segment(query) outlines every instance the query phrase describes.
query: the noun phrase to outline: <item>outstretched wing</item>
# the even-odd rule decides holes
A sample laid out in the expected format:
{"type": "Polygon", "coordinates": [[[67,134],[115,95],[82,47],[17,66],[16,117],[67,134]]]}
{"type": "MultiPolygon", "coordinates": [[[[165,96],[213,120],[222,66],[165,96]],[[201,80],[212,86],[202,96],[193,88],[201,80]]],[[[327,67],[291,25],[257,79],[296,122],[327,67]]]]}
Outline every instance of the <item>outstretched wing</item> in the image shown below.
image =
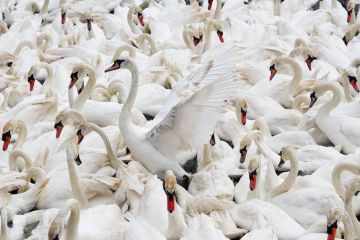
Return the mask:
{"type": "Polygon", "coordinates": [[[164,119],[164,117],[168,115],[173,107],[180,102],[188,98],[195,92],[210,84],[216,80],[228,74],[236,65],[239,61],[240,51],[238,48],[230,47],[224,47],[223,49],[215,51],[217,56],[219,56],[214,59],[210,60],[201,67],[194,71],[178,83],[171,93],[163,107],[159,112],[154,119],[150,124],[153,126],[157,124],[164,119]]]}
{"type": "Polygon", "coordinates": [[[233,96],[239,84],[238,77],[231,72],[226,75],[220,77],[212,83],[204,87],[186,100],[179,103],[172,108],[163,120],[152,129],[147,135],[147,140],[156,148],[165,155],[171,158],[175,157],[178,151],[187,147],[198,149],[205,143],[208,142],[220,115],[223,106],[226,100],[233,96]]]}

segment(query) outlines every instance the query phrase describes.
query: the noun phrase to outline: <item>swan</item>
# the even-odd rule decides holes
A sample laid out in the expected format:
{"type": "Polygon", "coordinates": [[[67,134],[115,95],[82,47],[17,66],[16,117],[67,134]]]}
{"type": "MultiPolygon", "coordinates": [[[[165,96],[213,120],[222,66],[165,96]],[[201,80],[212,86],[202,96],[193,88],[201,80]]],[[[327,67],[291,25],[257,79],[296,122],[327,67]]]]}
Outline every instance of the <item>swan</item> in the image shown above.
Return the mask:
{"type": "Polygon", "coordinates": [[[30,156],[26,153],[20,149],[16,149],[10,152],[8,159],[9,163],[9,170],[12,171],[19,171],[19,165],[17,161],[19,157],[23,159],[25,163],[25,170],[29,169],[32,167],[42,167],[46,161],[48,157],[49,151],[47,147],[44,150],[39,152],[35,160],[32,160],[30,156]]]}
{"type": "Polygon", "coordinates": [[[315,145],[316,143],[312,136],[308,133],[304,131],[288,131],[278,134],[274,136],[271,136],[270,130],[267,124],[264,120],[265,119],[258,118],[260,119],[256,119],[253,123],[253,129],[255,130],[259,130],[263,138],[273,151],[278,153],[281,149],[281,147],[285,146],[285,145],[294,147],[295,149],[308,145],[315,145]]]}
{"type": "MultiPolygon", "coordinates": [[[[200,130],[200,126],[195,128],[193,124],[197,121],[202,121],[202,117],[195,114],[196,112],[202,115],[209,114],[216,116],[215,111],[221,106],[220,101],[228,96],[232,91],[231,87],[237,85],[231,75],[227,77],[222,76],[221,80],[216,78],[208,79],[198,79],[196,81],[215,81],[202,89],[187,100],[174,106],[161,122],[154,120],[158,124],[148,133],[142,131],[129,122],[130,113],[135,101],[138,86],[138,70],[133,60],[128,58],[115,60],[112,66],[105,71],[112,71],[122,67],[129,69],[132,75],[131,87],[128,98],[124,104],[119,121],[119,126],[125,141],[134,158],[138,160],[152,172],[163,172],[169,169],[173,170],[177,176],[187,176],[186,172],[182,169],[180,165],[174,161],[169,159],[170,156],[174,156],[176,154],[168,154],[174,150],[170,147],[164,148],[164,141],[169,143],[169,138],[172,139],[173,146],[182,147],[183,143],[191,141],[194,145],[208,140],[212,126],[214,126],[216,122],[213,117],[212,123],[208,122],[202,122],[201,133],[193,134],[196,129],[200,130]],[[191,121],[193,126],[188,128],[183,126],[183,120],[181,128],[182,134],[176,123],[180,120],[184,112],[191,112],[193,118],[198,120],[191,121]],[[195,142],[187,137],[191,135],[183,133],[184,129],[191,130],[193,136],[198,136],[195,142]],[[212,99],[211,107],[202,107],[203,102],[209,101],[212,99]],[[200,105],[194,113],[192,107],[196,103],[200,105]],[[141,150],[137,147],[140,143],[143,147],[141,150]],[[151,152],[151,158],[149,158],[149,152],[151,152]],[[217,97],[211,97],[216,94],[217,97]],[[201,95],[206,94],[206,97],[201,95]]],[[[199,73],[205,71],[213,72],[216,77],[217,74],[216,70],[218,64],[223,61],[212,61],[206,64],[205,67],[198,69],[199,73]]],[[[186,81],[194,81],[194,74],[186,81]]],[[[157,116],[161,115],[160,112],[157,116]]]]}
{"type": "Polygon", "coordinates": [[[3,240],[12,239],[16,240],[24,239],[31,235],[31,231],[40,219],[43,212],[42,210],[30,212],[23,215],[14,215],[8,211],[6,206],[1,207],[1,234],[0,239],[3,240]]]}
{"type": "Polygon", "coordinates": [[[13,214],[18,214],[25,213],[29,211],[34,208],[38,200],[41,191],[48,182],[45,172],[39,168],[32,167],[26,171],[27,173],[27,179],[31,179],[35,180],[35,184],[33,185],[25,192],[13,195],[7,192],[3,192],[3,189],[1,192],[2,198],[1,196],[2,206],[6,205],[9,212],[13,214]]]}
{"type": "Polygon", "coordinates": [[[93,174],[82,174],[80,180],[76,168],[74,161],[78,165],[83,164],[79,156],[79,148],[75,135],[74,138],[70,138],[65,144],[67,144],[66,148],[67,162],[67,169],[63,167],[60,169],[54,170],[49,174],[51,177],[48,184],[42,190],[39,197],[40,197],[36,204],[38,209],[61,206],[66,200],[70,198],[71,194],[78,200],[81,207],[87,207],[100,202],[108,202],[113,201],[113,194],[112,190],[117,190],[120,186],[120,180],[111,177],[93,174]],[[70,181],[64,181],[66,175],[68,175],[70,181]],[[73,194],[68,190],[72,189],[73,194]]]}
{"type": "Polygon", "coordinates": [[[309,233],[302,237],[298,239],[301,240],[306,240],[325,239],[326,235],[328,240],[342,239],[339,233],[341,231],[337,231],[340,224],[342,222],[344,226],[344,239],[349,239],[347,240],[353,239],[353,230],[351,220],[349,216],[344,209],[336,208],[332,209],[331,209],[327,215],[327,222],[326,227],[327,233],[309,233]],[[335,238],[335,237],[339,237],[340,238],[335,238]]]}
{"type": "Polygon", "coordinates": [[[54,85],[54,72],[51,66],[51,65],[48,64],[44,62],[43,62],[32,66],[28,72],[27,76],[27,80],[29,83],[29,90],[32,91],[33,91],[35,84],[35,80],[36,80],[34,75],[39,71],[39,69],[43,68],[45,69],[47,73],[47,77],[44,83],[42,83],[39,81],[41,85],[43,85],[42,89],[41,89],[40,93],[45,93],[50,90],[54,91],[55,90],[54,85]]]}
{"type": "Polygon", "coordinates": [[[11,132],[18,134],[17,140],[15,142],[13,146],[13,150],[14,149],[21,147],[25,142],[27,137],[27,133],[25,124],[23,121],[19,120],[10,120],[3,126],[2,135],[2,140],[4,141],[3,146],[3,151],[7,150],[11,140],[12,135],[11,132]]]}
{"type": "Polygon", "coordinates": [[[282,185],[276,187],[271,190],[268,196],[271,202],[285,210],[286,212],[307,229],[311,227],[316,222],[322,220],[323,222],[327,213],[333,208],[339,208],[343,207],[343,203],[341,199],[334,191],[321,187],[321,191],[319,191],[319,187],[309,186],[310,187],[293,188],[296,180],[298,169],[294,149],[286,147],[282,149],[281,159],[279,165],[280,167],[288,158],[295,166],[291,168],[291,169],[286,181],[285,179],[282,185]],[[311,201],[311,206],[308,205],[311,201]],[[304,209],[308,209],[305,212],[304,209]]]}
{"type": "Polygon", "coordinates": [[[303,73],[299,64],[296,60],[288,57],[279,57],[272,61],[270,68],[270,73],[271,71],[270,77],[271,85],[275,84],[277,85],[271,86],[266,88],[262,82],[260,82],[254,86],[251,90],[257,93],[267,96],[272,97],[276,101],[287,108],[291,107],[292,99],[295,93],[296,89],[303,77],[303,73]],[[289,65],[293,73],[293,77],[290,81],[286,81],[282,80],[282,81],[276,84],[276,80],[272,81],[276,74],[279,68],[284,65],[289,65]]]}
{"type": "Polygon", "coordinates": [[[330,90],[333,94],[331,100],[329,101],[320,108],[315,118],[316,122],[318,126],[331,141],[335,145],[339,145],[344,153],[349,154],[354,152],[356,148],[360,147],[360,142],[357,137],[360,133],[360,129],[355,123],[358,119],[342,115],[337,117],[330,115],[330,113],[340,102],[341,90],[339,86],[333,83],[328,84],[320,84],[314,87],[311,97],[311,101],[310,106],[313,106],[317,99],[324,94],[330,90]],[[329,119],[333,119],[330,122],[329,119]]]}

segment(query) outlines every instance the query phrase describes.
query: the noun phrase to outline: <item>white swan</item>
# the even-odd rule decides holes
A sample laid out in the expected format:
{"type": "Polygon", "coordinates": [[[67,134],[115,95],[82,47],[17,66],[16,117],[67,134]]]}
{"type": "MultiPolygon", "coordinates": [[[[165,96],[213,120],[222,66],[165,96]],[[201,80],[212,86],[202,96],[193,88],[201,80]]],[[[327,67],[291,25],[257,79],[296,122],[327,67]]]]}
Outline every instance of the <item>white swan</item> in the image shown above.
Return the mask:
{"type": "Polygon", "coordinates": [[[347,154],[353,153],[360,145],[360,141],[358,137],[360,134],[360,129],[356,123],[358,118],[354,118],[342,115],[336,117],[331,115],[330,113],[340,102],[341,90],[339,86],[333,83],[328,84],[321,84],[316,86],[313,90],[311,96],[311,100],[310,107],[316,102],[317,98],[329,91],[333,93],[331,100],[322,106],[319,110],[316,116],[316,122],[319,128],[324,132],[334,145],[339,145],[343,151],[347,154]]]}
{"type": "Polygon", "coordinates": [[[185,176],[186,172],[174,161],[170,159],[175,155],[171,153],[174,149],[171,146],[178,148],[184,147],[184,143],[190,143],[194,146],[199,146],[198,144],[207,142],[215,124],[218,114],[215,114],[221,105],[221,101],[225,100],[232,91],[232,88],[236,86],[236,83],[231,75],[218,79],[218,73],[216,69],[222,60],[218,61],[211,61],[197,71],[184,83],[194,81],[214,82],[206,86],[191,97],[187,101],[174,105],[172,109],[166,109],[166,111],[157,115],[163,117],[162,123],[158,118],[154,120],[157,125],[151,131],[146,133],[129,122],[130,113],[135,101],[138,86],[138,72],[135,63],[130,59],[118,59],[105,71],[110,71],[118,69],[122,67],[129,69],[132,74],[132,80],[130,92],[122,110],[119,121],[119,125],[125,141],[135,159],[140,160],[151,172],[163,172],[169,169],[173,170],[177,176],[185,176]],[[183,115],[184,113],[188,118],[190,113],[194,120],[186,122],[192,122],[190,127],[184,127],[183,115]],[[193,78],[201,72],[205,73],[205,78],[193,78]],[[211,121],[206,120],[201,116],[212,115],[211,121]],[[214,73],[210,80],[206,78],[207,73],[214,73]],[[196,103],[198,106],[195,111],[192,106],[196,103]],[[196,136],[197,140],[188,138],[191,136],[196,136]],[[140,143],[143,147],[141,150],[137,147],[140,143]],[[187,134],[183,131],[191,131],[191,134],[187,134]],[[199,131],[199,134],[194,134],[194,131],[199,131]],[[180,127],[180,121],[183,126],[180,127]]]}

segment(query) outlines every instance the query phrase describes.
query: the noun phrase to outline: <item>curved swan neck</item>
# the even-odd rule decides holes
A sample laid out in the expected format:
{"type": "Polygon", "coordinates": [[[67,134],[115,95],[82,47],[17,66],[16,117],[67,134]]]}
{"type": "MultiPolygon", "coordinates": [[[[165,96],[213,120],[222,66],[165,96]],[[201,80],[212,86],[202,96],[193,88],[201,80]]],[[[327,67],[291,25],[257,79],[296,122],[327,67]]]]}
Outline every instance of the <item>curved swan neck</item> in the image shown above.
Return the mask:
{"type": "Polygon", "coordinates": [[[360,190],[360,176],[357,176],[353,178],[351,183],[346,190],[345,195],[345,199],[344,204],[345,202],[345,208],[350,218],[352,223],[355,236],[359,236],[360,232],[360,224],[357,219],[352,209],[352,200],[355,193],[360,190]]]}
{"type": "Polygon", "coordinates": [[[333,169],[332,176],[332,182],[335,189],[339,196],[344,200],[345,200],[345,194],[346,190],[344,186],[341,181],[341,174],[346,171],[348,171],[352,173],[357,175],[360,174],[360,168],[353,164],[347,163],[343,163],[338,165],[333,169]]]}
{"type": "Polygon", "coordinates": [[[353,228],[350,216],[349,215],[345,210],[342,217],[342,221],[344,226],[344,240],[353,240],[353,228]]]}
{"type": "Polygon", "coordinates": [[[350,102],[352,101],[352,97],[350,91],[350,86],[347,75],[345,72],[342,72],[339,77],[339,82],[341,82],[343,89],[344,94],[347,101],[350,102]]]}
{"type": "Polygon", "coordinates": [[[0,240],[6,240],[10,239],[8,237],[7,218],[7,211],[6,207],[2,207],[1,210],[1,229],[0,240]]]}
{"type": "Polygon", "coordinates": [[[210,145],[208,144],[204,144],[204,148],[203,161],[203,166],[205,166],[212,163],[213,161],[211,153],[210,145]]]}
{"type": "Polygon", "coordinates": [[[53,88],[52,87],[54,83],[54,72],[52,68],[48,63],[42,62],[37,65],[37,67],[46,69],[47,75],[47,79],[46,79],[43,87],[41,91],[41,93],[45,93],[49,90],[53,88]]]}
{"type": "Polygon", "coordinates": [[[19,44],[14,52],[14,55],[18,56],[23,48],[25,47],[29,47],[31,49],[35,49],[35,47],[33,43],[29,41],[24,41],[19,44]]]}
{"type": "Polygon", "coordinates": [[[19,133],[18,134],[18,137],[14,144],[13,149],[19,148],[20,147],[25,143],[27,136],[27,129],[24,122],[20,120],[18,120],[17,122],[16,120],[15,132],[19,133]]]}
{"type": "Polygon", "coordinates": [[[14,171],[18,171],[17,158],[20,157],[24,160],[26,168],[27,169],[31,168],[33,164],[33,162],[28,154],[21,150],[17,149],[14,149],[9,155],[9,160],[8,158],[9,164],[9,170],[14,171]]]}
{"type": "Polygon", "coordinates": [[[150,55],[154,54],[156,52],[156,48],[154,40],[151,36],[151,35],[144,33],[140,35],[138,39],[139,43],[142,43],[140,44],[144,45],[146,41],[149,46],[150,48],[150,55]]]}
{"type": "Polygon", "coordinates": [[[119,46],[114,55],[114,59],[119,59],[121,55],[122,52],[127,51],[129,55],[130,58],[135,59],[136,55],[136,53],[133,47],[130,46],[126,44],[121,46],[119,46]]]}
{"type": "Polygon", "coordinates": [[[294,47],[297,48],[303,46],[303,47],[307,47],[307,44],[305,40],[301,38],[297,38],[294,43],[294,47]]]}
{"type": "Polygon", "coordinates": [[[327,91],[331,91],[333,94],[331,100],[326,103],[318,110],[318,114],[316,115],[323,116],[327,116],[329,113],[331,111],[340,103],[343,96],[340,86],[338,86],[338,84],[331,83],[329,84],[324,84],[323,87],[324,93],[327,91]]]}
{"type": "Polygon", "coordinates": [[[259,133],[260,131],[262,137],[271,138],[272,136],[269,128],[267,124],[263,119],[259,118],[255,120],[253,125],[253,129],[259,130],[259,133]]]}
{"type": "Polygon", "coordinates": [[[127,59],[126,61],[127,63],[126,68],[130,71],[132,76],[132,80],[130,90],[127,98],[123,106],[120,116],[120,125],[122,121],[129,121],[130,119],[131,111],[135,102],[137,92],[138,88],[138,80],[139,78],[138,71],[137,67],[135,63],[132,59],[127,59]]]}
{"type": "Polygon", "coordinates": [[[80,96],[79,94],[74,102],[72,94],[71,89],[68,90],[69,94],[69,99],[70,107],[78,110],[82,108],[84,104],[89,98],[96,84],[95,71],[92,67],[84,67],[86,68],[89,79],[84,89],[81,93],[80,96]]]}
{"type": "Polygon", "coordinates": [[[213,18],[217,20],[220,20],[221,18],[221,8],[222,4],[221,0],[217,0],[217,3],[215,11],[213,18]]]}
{"type": "Polygon", "coordinates": [[[289,91],[292,95],[293,94],[296,87],[299,83],[301,80],[303,76],[301,68],[299,63],[295,60],[291,58],[287,57],[281,57],[277,59],[279,59],[280,63],[290,65],[291,68],[293,73],[293,77],[288,86],[288,93],[289,91]]]}
{"type": "Polygon", "coordinates": [[[289,159],[290,161],[290,166],[291,164],[290,170],[288,175],[280,185],[272,189],[269,195],[270,198],[273,198],[280,194],[288,191],[294,186],[297,176],[299,169],[298,162],[293,151],[291,151],[291,155],[289,159]]]}
{"type": "Polygon", "coordinates": [[[135,24],[133,20],[133,15],[135,11],[135,8],[130,8],[127,15],[127,20],[130,28],[133,33],[137,34],[141,34],[142,32],[135,24]]]}
{"type": "Polygon", "coordinates": [[[289,57],[294,58],[300,55],[303,56],[304,56],[304,55],[306,52],[306,48],[302,46],[294,48],[289,54],[289,57]]]}
{"type": "Polygon", "coordinates": [[[80,219],[80,212],[79,203],[76,201],[74,200],[69,203],[69,200],[67,203],[70,214],[67,225],[68,227],[65,235],[65,239],[73,240],[77,240],[78,230],[78,226],[80,219]]]}
{"type": "Polygon", "coordinates": [[[83,115],[79,111],[72,109],[67,109],[62,121],[63,121],[63,124],[67,124],[71,122],[75,127],[79,127],[87,123],[87,121],[83,115]]]}
{"type": "Polygon", "coordinates": [[[292,108],[299,111],[299,112],[303,113],[307,111],[309,106],[310,106],[310,100],[308,96],[304,95],[299,95],[295,97],[292,103],[292,108]]]}
{"type": "Polygon", "coordinates": [[[194,48],[190,40],[189,39],[190,35],[192,32],[192,31],[185,29],[183,31],[183,39],[185,43],[188,48],[188,49],[192,50],[194,48]]]}
{"type": "Polygon", "coordinates": [[[67,160],[68,170],[71,186],[74,196],[79,203],[80,207],[83,208],[87,208],[89,205],[88,199],[86,197],[80,186],[78,175],[75,167],[74,160],[76,156],[69,151],[67,149],[67,160]]]}
{"type": "Polygon", "coordinates": [[[116,157],[113,150],[112,150],[110,142],[108,138],[101,128],[95,124],[91,123],[88,123],[86,128],[91,131],[93,131],[99,134],[99,135],[102,139],[105,145],[107,152],[109,156],[110,162],[112,166],[115,169],[117,169],[122,166],[120,162],[116,157]]]}

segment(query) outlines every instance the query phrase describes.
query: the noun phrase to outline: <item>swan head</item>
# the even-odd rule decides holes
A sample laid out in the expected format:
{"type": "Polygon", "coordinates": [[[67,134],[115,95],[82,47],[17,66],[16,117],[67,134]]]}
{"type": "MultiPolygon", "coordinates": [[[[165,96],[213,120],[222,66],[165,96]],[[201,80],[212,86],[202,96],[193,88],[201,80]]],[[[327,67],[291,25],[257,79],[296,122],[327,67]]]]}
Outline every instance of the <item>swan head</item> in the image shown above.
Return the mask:
{"type": "Polygon", "coordinates": [[[316,60],[318,59],[312,55],[313,54],[308,53],[305,62],[306,63],[309,70],[310,72],[312,69],[312,63],[315,59],[316,60]]]}
{"type": "Polygon", "coordinates": [[[240,157],[240,161],[241,165],[245,161],[248,149],[251,143],[251,138],[248,136],[246,136],[241,140],[240,145],[240,151],[239,149],[240,157]]]}
{"type": "Polygon", "coordinates": [[[164,186],[165,192],[167,196],[167,208],[170,213],[171,213],[174,211],[175,207],[175,195],[176,185],[177,183],[175,174],[171,170],[167,170],[165,173],[165,177],[164,186]]]}
{"type": "Polygon", "coordinates": [[[269,80],[271,81],[273,79],[277,72],[276,65],[275,61],[274,63],[273,61],[272,64],[271,64],[269,69],[270,71],[270,75],[269,80]]]}
{"type": "Polygon", "coordinates": [[[347,23],[349,23],[352,19],[352,14],[354,10],[355,4],[355,2],[351,0],[349,1],[347,1],[347,6],[346,4],[345,8],[347,12],[347,23]]]}
{"type": "MultiPolygon", "coordinates": [[[[92,66],[91,66],[87,64],[82,63],[80,64],[79,64],[74,67],[72,72],[70,76],[71,80],[70,79],[69,89],[71,89],[75,84],[79,84],[79,82],[78,82],[80,74],[86,73],[89,74],[94,74],[95,71],[92,66]]],[[[79,90],[83,88],[83,87],[80,87],[78,90],[79,95],[81,92],[81,90],[79,90]]],[[[82,83],[81,83],[81,86],[84,84],[82,83]]]]}
{"type": "Polygon", "coordinates": [[[223,43],[224,41],[223,34],[223,30],[222,26],[220,22],[216,20],[210,20],[208,24],[208,28],[209,27],[212,29],[210,30],[216,31],[218,37],[220,42],[223,43]]]}
{"type": "MultiPolygon", "coordinates": [[[[33,89],[35,84],[36,79],[35,77],[38,71],[37,66],[35,65],[33,65],[29,70],[27,74],[27,80],[29,84],[29,88],[30,92],[34,90],[33,89]]],[[[44,81],[39,81],[41,80],[37,81],[42,85],[44,84],[44,81]]]]}
{"type": "Polygon", "coordinates": [[[284,147],[282,147],[282,148],[279,155],[280,155],[280,161],[278,165],[279,169],[280,168],[284,165],[285,161],[286,161],[290,160],[294,158],[294,149],[292,147],[288,146],[284,147]]]}
{"type": "Polygon", "coordinates": [[[108,72],[116,70],[122,68],[120,67],[126,66],[124,65],[128,62],[124,59],[115,59],[112,66],[111,66],[105,70],[105,73],[108,72]]]}
{"type": "Polygon", "coordinates": [[[11,136],[11,131],[13,131],[14,127],[14,122],[11,120],[10,119],[3,127],[2,135],[3,147],[3,151],[5,151],[7,150],[11,140],[12,134],[11,136]]]}
{"type": "Polygon", "coordinates": [[[87,25],[87,30],[90,31],[92,30],[92,26],[91,24],[93,21],[94,20],[91,9],[86,10],[82,15],[81,13],[80,19],[79,19],[81,23],[86,23],[87,25]]]}
{"type": "Polygon", "coordinates": [[[139,23],[143,26],[145,26],[144,22],[143,11],[139,6],[137,6],[130,8],[129,11],[131,14],[135,14],[138,19],[139,23]]]}
{"type": "Polygon", "coordinates": [[[257,178],[257,171],[259,166],[259,162],[257,158],[256,157],[250,160],[248,167],[249,177],[250,180],[249,187],[251,191],[255,190],[257,178]]]}
{"type": "Polygon", "coordinates": [[[239,99],[235,101],[236,109],[236,113],[238,120],[240,120],[243,126],[244,125],[246,124],[247,105],[247,101],[244,99],[239,100],[239,99]],[[240,116],[239,118],[239,114],[240,112],[240,116]]]}
{"type": "Polygon", "coordinates": [[[327,215],[327,228],[328,240],[334,240],[336,236],[336,232],[338,227],[338,222],[342,215],[342,211],[340,208],[337,208],[330,210],[328,214],[327,215]]]}

